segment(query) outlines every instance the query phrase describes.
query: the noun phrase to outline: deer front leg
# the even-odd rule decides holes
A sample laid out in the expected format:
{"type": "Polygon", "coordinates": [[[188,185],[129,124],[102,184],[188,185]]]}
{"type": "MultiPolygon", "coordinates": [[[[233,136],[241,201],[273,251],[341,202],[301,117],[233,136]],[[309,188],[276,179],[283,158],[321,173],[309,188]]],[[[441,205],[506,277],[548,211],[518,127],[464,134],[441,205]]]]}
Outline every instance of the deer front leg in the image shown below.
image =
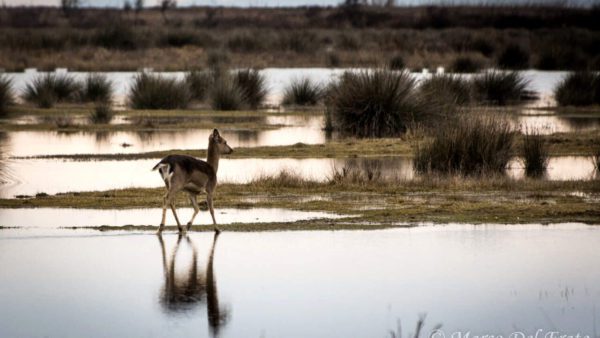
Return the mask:
{"type": "Polygon", "coordinates": [[[193,208],[194,208],[194,212],[190,220],[187,225],[187,230],[190,230],[194,220],[200,209],[197,202],[197,196],[193,194],[190,194],[189,198],[193,208]]]}
{"type": "Polygon", "coordinates": [[[211,194],[207,195],[207,204],[212,218],[214,227],[214,231],[217,233],[220,233],[220,229],[218,228],[214,213],[213,203],[213,199],[211,194]]]}

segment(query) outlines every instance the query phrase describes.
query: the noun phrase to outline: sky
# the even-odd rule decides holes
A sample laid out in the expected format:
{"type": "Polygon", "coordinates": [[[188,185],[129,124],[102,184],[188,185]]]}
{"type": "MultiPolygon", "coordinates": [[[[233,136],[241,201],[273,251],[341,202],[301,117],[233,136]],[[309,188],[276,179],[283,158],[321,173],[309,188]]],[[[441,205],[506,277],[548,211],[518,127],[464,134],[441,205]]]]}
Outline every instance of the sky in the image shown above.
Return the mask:
{"type": "MultiPolygon", "coordinates": [[[[316,5],[327,6],[334,6],[339,4],[342,0],[178,0],[177,2],[179,7],[186,6],[222,6],[255,7],[259,6],[280,7],[284,6],[287,7],[316,5]]],[[[565,3],[575,5],[583,5],[600,4],[600,0],[528,0],[524,1],[516,0],[415,0],[397,0],[396,3],[400,5],[409,5],[428,4],[433,3],[437,4],[444,3],[475,3],[477,4],[494,2],[501,3],[519,3],[523,2],[530,3],[565,3]]],[[[0,2],[8,6],[58,6],[61,0],[0,0],[0,2]]],[[[101,7],[122,7],[125,0],[82,0],[84,6],[101,7]]],[[[145,0],[146,6],[155,6],[161,0],[145,0]]]]}

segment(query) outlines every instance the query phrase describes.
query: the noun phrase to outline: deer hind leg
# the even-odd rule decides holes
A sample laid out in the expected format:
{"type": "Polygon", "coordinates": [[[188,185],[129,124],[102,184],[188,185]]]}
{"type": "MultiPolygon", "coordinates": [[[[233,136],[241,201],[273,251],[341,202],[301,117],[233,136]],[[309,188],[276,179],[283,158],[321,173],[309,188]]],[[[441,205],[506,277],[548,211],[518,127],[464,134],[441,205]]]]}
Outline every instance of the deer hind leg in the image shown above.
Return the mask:
{"type": "Polygon", "coordinates": [[[163,230],[165,225],[166,219],[166,209],[168,204],[169,196],[169,192],[168,192],[163,196],[162,215],[161,222],[159,226],[158,233],[160,235],[163,230]]]}
{"type": "Polygon", "coordinates": [[[177,224],[179,232],[182,233],[184,232],[184,228],[182,228],[181,224],[177,215],[175,206],[173,198],[170,198],[170,207],[171,209],[177,224]]]}
{"type": "Polygon", "coordinates": [[[218,228],[214,213],[213,202],[213,197],[211,193],[207,194],[207,203],[213,222],[215,232],[220,233],[220,229],[218,228]]]}
{"type": "Polygon", "coordinates": [[[189,198],[193,208],[194,208],[194,212],[190,220],[187,225],[187,230],[190,230],[192,224],[196,216],[200,210],[200,209],[197,202],[197,196],[194,194],[190,193],[189,198]]]}

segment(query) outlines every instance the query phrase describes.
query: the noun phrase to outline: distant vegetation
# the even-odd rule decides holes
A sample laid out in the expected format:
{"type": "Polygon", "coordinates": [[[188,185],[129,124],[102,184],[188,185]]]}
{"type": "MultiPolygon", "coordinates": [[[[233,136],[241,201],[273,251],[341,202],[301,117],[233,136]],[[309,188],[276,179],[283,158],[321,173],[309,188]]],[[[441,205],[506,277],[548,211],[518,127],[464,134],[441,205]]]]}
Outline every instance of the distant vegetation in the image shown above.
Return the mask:
{"type": "Polygon", "coordinates": [[[567,75],[557,86],[554,90],[555,98],[559,106],[573,106],[600,105],[600,74],[589,72],[575,72],[567,75]]]}
{"type": "Polygon", "coordinates": [[[461,72],[471,72],[480,67],[497,67],[519,69],[532,66],[547,69],[600,69],[600,24],[596,18],[600,15],[597,7],[590,9],[551,5],[493,6],[488,4],[479,6],[432,6],[398,7],[356,6],[264,9],[260,8],[167,8],[169,12],[136,8],[135,12],[115,9],[78,8],[65,15],[60,9],[16,7],[4,8],[0,14],[0,63],[6,70],[21,70],[27,66],[47,70],[62,67],[80,70],[137,70],[141,67],[152,67],[157,70],[181,70],[211,61],[230,61],[233,68],[277,66],[373,67],[385,65],[395,69],[417,69],[441,66],[461,72]]]}
{"type": "Polygon", "coordinates": [[[414,161],[416,170],[422,173],[453,174],[465,175],[500,174],[504,171],[511,157],[514,134],[508,122],[500,117],[481,117],[465,116],[452,123],[446,123],[434,130],[432,142],[419,146],[415,154],[414,161]]]}
{"type": "Polygon", "coordinates": [[[0,73],[0,116],[4,116],[6,114],[8,106],[14,104],[14,93],[12,87],[12,79],[5,75],[0,73]]]}

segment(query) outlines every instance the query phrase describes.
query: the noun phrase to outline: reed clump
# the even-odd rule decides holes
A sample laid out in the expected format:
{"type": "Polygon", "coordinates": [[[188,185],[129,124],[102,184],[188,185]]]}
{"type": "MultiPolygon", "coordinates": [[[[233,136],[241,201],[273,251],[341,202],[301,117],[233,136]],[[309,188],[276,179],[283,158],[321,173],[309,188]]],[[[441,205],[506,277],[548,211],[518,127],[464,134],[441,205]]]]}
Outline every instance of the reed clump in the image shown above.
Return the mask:
{"type": "Polygon", "coordinates": [[[528,89],[529,83],[519,72],[488,71],[476,76],[473,80],[473,88],[476,99],[482,103],[502,106],[511,103],[519,103],[525,101],[532,100],[537,98],[537,93],[528,89]]]}
{"type": "Polygon", "coordinates": [[[230,76],[222,76],[217,79],[216,80],[210,93],[211,107],[216,110],[238,110],[242,108],[243,104],[243,99],[241,91],[234,81],[230,76]]]}
{"type": "Polygon", "coordinates": [[[7,108],[15,103],[14,100],[14,93],[12,87],[12,79],[4,74],[0,73],[0,117],[5,115],[7,112],[7,108]]]}
{"type": "Polygon", "coordinates": [[[99,100],[94,107],[94,109],[90,115],[89,118],[90,123],[97,124],[109,124],[112,119],[114,115],[111,109],[110,103],[104,102],[99,100]]]}
{"type": "Polygon", "coordinates": [[[323,93],[322,87],[308,78],[301,78],[299,79],[293,79],[289,86],[285,89],[283,99],[283,105],[314,106],[321,100],[323,93]]]}
{"type": "Polygon", "coordinates": [[[570,73],[558,84],[554,90],[555,98],[559,106],[582,106],[600,104],[600,74],[584,71],[586,72],[574,72],[570,73]]]}
{"type": "Polygon", "coordinates": [[[465,105],[470,103],[472,99],[472,83],[459,75],[443,74],[445,75],[435,75],[422,81],[419,88],[421,94],[427,102],[438,102],[441,104],[448,104],[465,105]]]}
{"type": "Polygon", "coordinates": [[[189,89],[190,94],[193,100],[202,101],[206,98],[208,90],[213,82],[213,78],[209,72],[205,71],[200,71],[197,70],[189,72],[185,75],[185,81],[189,89]]]}
{"type": "Polygon", "coordinates": [[[53,74],[49,73],[44,75],[39,75],[27,84],[22,97],[27,101],[35,104],[41,108],[50,108],[57,102],[73,101],[80,90],[81,86],[72,76],[65,74],[53,74]]]}
{"type": "Polygon", "coordinates": [[[133,109],[183,109],[188,107],[191,99],[191,94],[184,80],[180,80],[146,73],[139,73],[134,79],[129,94],[129,103],[133,109]]]}
{"type": "Polygon", "coordinates": [[[400,72],[380,69],[370,71],[350,72],[344,73],[338,82],[330,86],[326,99],[327,109],[331,117],[333,128],[345,134],[360,137],[387,137],[396,136],[405,132],[410,123],[425,116],[424,106],[416,90],[416,83],[409,73],[404,71],[400,72]]]}
{"type": "Polygon", "coordinates": [[[434,131],[432,141],[418,147],[415,153],[414,162],[415,169],[420,173],[443,174],[456,174],[465,176],[491,174],[502,174],[510,160],[514,137],[514,133],[507,120],[499,117],[483,117],[463,116],[457,120],[441,126],[434,131]]]}
{"type": "Polygon", "coordinates": [[[80,101],[85,102],[95,102],[110,103],[112,100],[113,92],[112,83],[105,75],[97,74],[89,74],[85,79],[80,87],[79,96],[80,101]]]}
{"type": "Polygon", "coordinates": [[[255,109],[263,104],[267,95],[268,90],[267,90],[265,77],[256,69],[244,69],[236,72],[233,76],[233,82],[238,89],[242,100],[248,107],[255,109]]]}
{"type": "Polygon", "coordinates": [[[549,151],[548,146],[542,135],[541,135],[536,131],[527,130],[524,134],[522,148],[521,150],[524,163],[526,176],[534,178],[543,177],[547,169],[549,158],[549,151]]]}

